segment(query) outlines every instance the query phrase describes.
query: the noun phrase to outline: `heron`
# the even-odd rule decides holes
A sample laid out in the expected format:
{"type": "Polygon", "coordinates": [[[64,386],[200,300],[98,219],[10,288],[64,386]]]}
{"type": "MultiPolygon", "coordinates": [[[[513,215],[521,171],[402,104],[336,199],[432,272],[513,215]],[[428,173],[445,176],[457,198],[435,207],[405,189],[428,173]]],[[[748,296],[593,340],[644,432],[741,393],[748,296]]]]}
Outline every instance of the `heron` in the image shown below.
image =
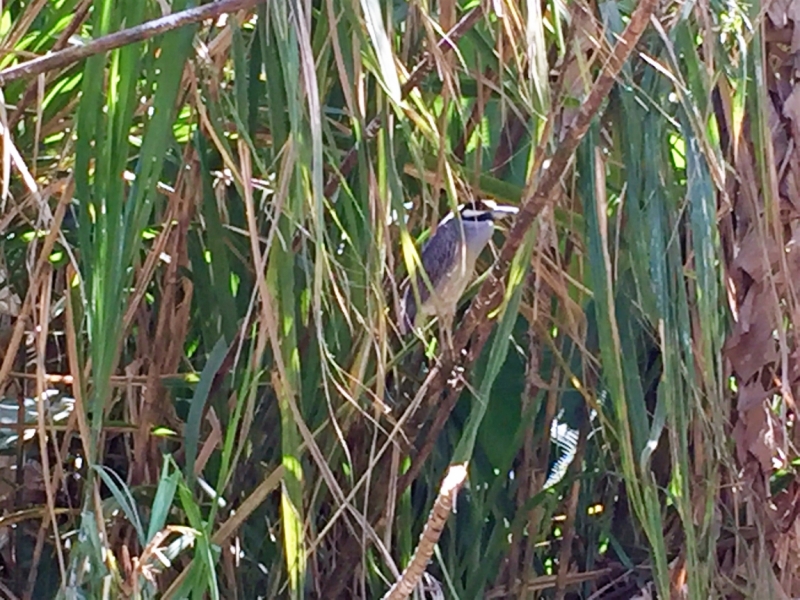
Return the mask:
{"type": "Polygon", "coordinates": [[[414,278],[410,278],[404,283],[400,307],[399,330],[402,336],[421,324],[425,317],[437,317],[448,343],[452,348],[452,326],[459,301],[473,279],[477,259],[492,237],[497,220],[517,214],[518,207],[501,205],[489,200],[476,200],[459,206],[457,210],[445,216],[438,224],[433,235],[423,244],[421,252],[421,267],[414,278]]]}

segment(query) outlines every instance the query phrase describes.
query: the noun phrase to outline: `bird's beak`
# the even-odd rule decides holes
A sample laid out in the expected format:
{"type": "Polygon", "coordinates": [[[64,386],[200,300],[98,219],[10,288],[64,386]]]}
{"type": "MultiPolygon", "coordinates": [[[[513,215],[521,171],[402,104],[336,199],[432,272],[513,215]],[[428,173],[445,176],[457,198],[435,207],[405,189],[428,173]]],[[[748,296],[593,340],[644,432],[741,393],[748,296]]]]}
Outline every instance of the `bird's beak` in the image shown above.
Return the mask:
{"type": "Polygon", "coordinates": [[[491,210],[492,216],[496,219],[507,217],[517,214],[520,211],[517,207],[509,205],[501,205],[489,200],[484,200],[483,202],[486,207],[491,210]]]}

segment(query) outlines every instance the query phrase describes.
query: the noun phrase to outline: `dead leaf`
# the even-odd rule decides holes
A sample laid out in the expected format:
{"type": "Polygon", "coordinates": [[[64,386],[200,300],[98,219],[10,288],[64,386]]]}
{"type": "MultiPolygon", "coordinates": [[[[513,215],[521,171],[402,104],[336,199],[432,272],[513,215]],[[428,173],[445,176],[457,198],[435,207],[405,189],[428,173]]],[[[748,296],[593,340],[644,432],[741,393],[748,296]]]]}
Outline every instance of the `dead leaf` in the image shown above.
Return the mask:
{"type": "Polygon", "coordinates": [[[741,464],[746,464],[753,456],[760,467],[762,473],[771,473],[773,469],[785,467],[786,463],[786,456],[783,450],[784,444],[784,434],[783,429],[764,402],[744,411],[739,411],[739,417],[734,428],[733,437],[736,443],[739,460],[741,464]]]}

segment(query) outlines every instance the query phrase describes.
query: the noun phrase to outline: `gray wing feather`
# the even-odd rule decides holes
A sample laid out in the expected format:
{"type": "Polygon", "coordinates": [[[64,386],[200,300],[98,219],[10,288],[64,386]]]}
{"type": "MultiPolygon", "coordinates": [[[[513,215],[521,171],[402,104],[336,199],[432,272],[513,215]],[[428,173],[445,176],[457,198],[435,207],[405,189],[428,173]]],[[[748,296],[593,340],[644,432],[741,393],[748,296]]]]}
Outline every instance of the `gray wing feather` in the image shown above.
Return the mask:
{"type": "MultiPolygon", "coordinates": [[[[460,223],[453,219],[439,226],[434,235],[422,246],[421,259],[422,265],[432,285],[436,287],[454,267],[463,238],[460,223]]],[[[429,296],[429,291],[425,285],[423,278],[419,276],[421,300],[425,301],[429,296]]]]}
{"type": "MultiPolygon", "coordinates": [[[[431,284],[435,288],[440,281],[445,277],[455,264],[457,253],[463,239],[460,224],[457,220],[453,219],[439,225],[433,236],[423,244],[421,255],[421,262],[431,284]]],[[[402,301],[400,325],[402,333],[410,331],[413,327],[417,312],[417,305],[413,287],[407,279],[402,301]]],[[[430,296],[430,292],[422,275],[417,274],[417,285],[420,301],[424,304],[430,296]]]]}

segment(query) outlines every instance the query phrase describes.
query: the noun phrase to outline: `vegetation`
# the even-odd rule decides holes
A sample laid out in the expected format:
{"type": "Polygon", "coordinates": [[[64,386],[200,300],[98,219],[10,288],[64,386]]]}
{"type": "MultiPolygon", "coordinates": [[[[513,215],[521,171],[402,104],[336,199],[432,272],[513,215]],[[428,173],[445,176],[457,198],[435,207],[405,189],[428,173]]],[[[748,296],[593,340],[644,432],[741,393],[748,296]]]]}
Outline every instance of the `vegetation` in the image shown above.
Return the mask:
{"type": "Polygon", "coordinates": [[[0,191],[0,503],[0,595],[11,598],[378,598],[385,594],[411,560],[443,481],[466,465],[469,482],[448,480],[435,506],[443,527],[417,596],[459,598],[785,598],[799,596],[795,403],[800,373],[794,327],[800,314],[794,282],[800,280],[800,118],[794,57],[800,45],[791,4],[605,2],[228,0],[195,8],[190,1],[12,0],[0,4],[2,187],[0,191]],[[483,276],[466,295],[450,349],[435,324],[415,336],[399,337],[394,321],[402,282],[430,228],[458,203],[475,196],[521,206],[520,215],[479,262],[483,276]],[[39,71],[30,60],[51,53],[39,71]]]}

